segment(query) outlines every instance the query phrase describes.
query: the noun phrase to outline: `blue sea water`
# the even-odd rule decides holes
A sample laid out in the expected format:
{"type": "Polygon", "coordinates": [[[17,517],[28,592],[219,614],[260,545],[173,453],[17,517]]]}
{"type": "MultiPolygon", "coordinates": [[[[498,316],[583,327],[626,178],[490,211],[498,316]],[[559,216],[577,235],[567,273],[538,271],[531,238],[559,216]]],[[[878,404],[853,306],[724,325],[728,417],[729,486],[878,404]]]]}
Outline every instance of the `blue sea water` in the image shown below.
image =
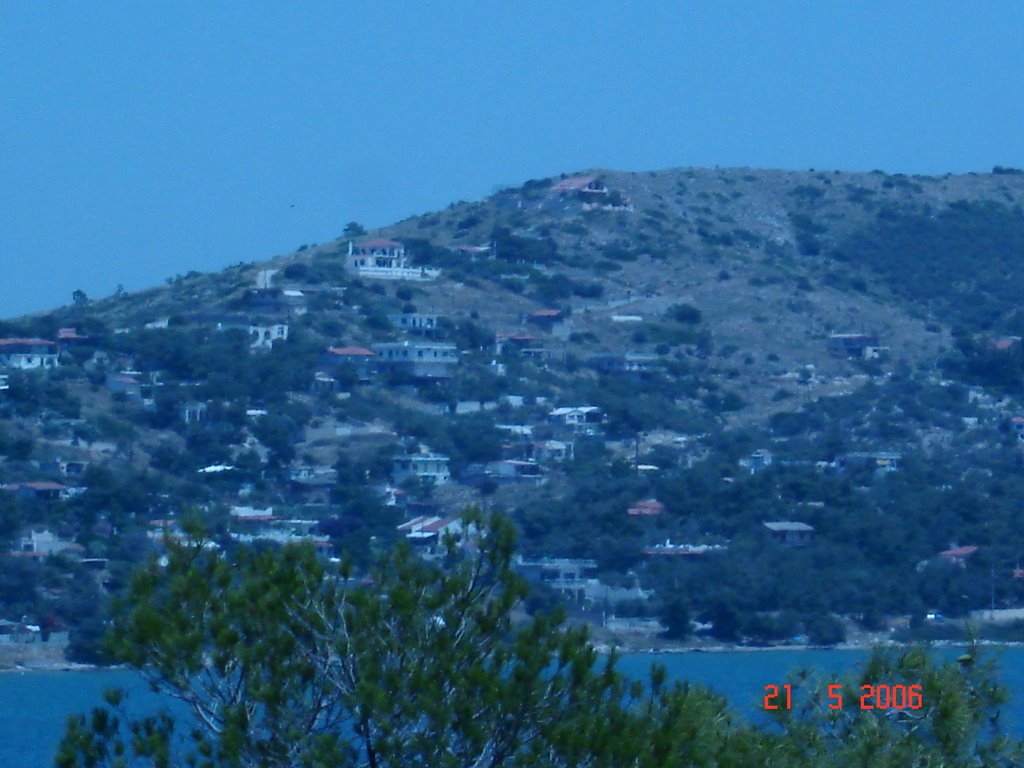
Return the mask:
{"type": "MultiPolygon", "coordinates": [[[[124,687],[129,690],[134,712],[150,712],[162,703],[133,672],[117,671],[49,672],[38,671],[0,673],[0,766],[15,766],[19,768],[40,768],[51,766],[68,717],[73,714],[86,712],[101,701],[102,692],[109,687],[124,687]]],[[[799,668],[810,668],[826,673],[844,673],[852,670],[866,658],[867,652],[855,651],[804,650],[788,651],[658,654],[630,654],[622,657],[618,666],[624,673],[644,679],[652,663],[664,665],[670,678],[703,684],[723,694],[741,714],[757,718],[763,700],[765,684],[785,684],[788,673],[799,668]]],[[[1024,648],[1013,647],[997,651],[1001,679],[1011,692],[1012,699],[1004,715],[1008,730],[1014,736],[1024,739],[1024,696],[1020,695],[1024,681],[1024,648]]],[[[955,655],[960,652],[950,649],[939,653],[955,655]]]]}

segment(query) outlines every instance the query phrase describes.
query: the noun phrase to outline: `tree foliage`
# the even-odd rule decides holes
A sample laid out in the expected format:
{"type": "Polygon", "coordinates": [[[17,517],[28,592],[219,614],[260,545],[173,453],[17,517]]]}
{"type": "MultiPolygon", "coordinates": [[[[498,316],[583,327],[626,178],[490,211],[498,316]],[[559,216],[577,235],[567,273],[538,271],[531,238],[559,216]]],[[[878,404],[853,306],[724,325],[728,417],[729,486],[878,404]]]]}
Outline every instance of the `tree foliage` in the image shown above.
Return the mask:
{"type": "Polygon", "coordinates": [[[104,706],[70,721],[56,764],[62,768],[78,766],[592,766],[837,766],[841,765],[926,766],[1010,765],[1014,746],[985,728],[1004,695],[991,682],[991,671],[969,654],[957,665],[935,666],[924,654],[876,655],[863,673],[866,680],[922,683],[925,705],[921,710],[898,715],[846,711],[826,717],[822,706],[800,706],[782,715],[783,730],[761,730],[735,719],[719,696],[700,688],[667,682],[665,669],[654,668],[647,684],[626,680],[615,668],[615,656],[600,659],[581,629],[565,628],[558,616],[538,614],[527,620],[512,620],[526,589],[512,569],[513,536],[507,523],[470,514],[465,521],[474,547],[460,550],[451,538],[443,566],[430,565],[401,546],[383,557],[367,578],[359,580],[317,559],[311,549],[293,547],[261,552],[242,550],[232,559],[196,541],[170,546],[166,567],[153,562],[139,572],[117,611],[108,646],[116,657],[142,672],[155,687],[185,703],[192,722],[178,722],[168,710],[136,721],[128,717],[122,692],[109,692],[104,706]]]}

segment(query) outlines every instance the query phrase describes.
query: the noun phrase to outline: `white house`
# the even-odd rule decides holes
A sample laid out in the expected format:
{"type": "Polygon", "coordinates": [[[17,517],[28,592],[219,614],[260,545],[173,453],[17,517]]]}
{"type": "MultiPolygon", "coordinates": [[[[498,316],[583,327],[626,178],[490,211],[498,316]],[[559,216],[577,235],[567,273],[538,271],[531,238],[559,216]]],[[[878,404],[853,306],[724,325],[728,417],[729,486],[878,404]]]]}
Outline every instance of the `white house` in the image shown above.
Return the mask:
{"type": "Polygon", "coordinates": [[[566,426],[571,427],[576,431],[585,430],[589,425],[602,424],[606,418],[601,409],[595,406],[572,406],[570,407],[559,407],[552,410],[549,414],[549,421],[566,426]]]}
{"type": "Polygon", "coordinates": [[[451,478],[449,470],[449,457],[443,455],[430,453],[415,454],[398,456],[393,459],[393,477],[396,483],[400,483],[409,478],[414,477],[418,479],[431,481],[436,485],[447,484],[451,478]]]}
{"type": "Polygon", "coordinates": [[[346,266],[361,277],[384,279],[399,279],[421,281],[437,279],[441,270],[413,267],[406,253],[405,246],[398,242],[379,238],[355,244],[350,240],[346,266]]]}
{"type": "Polygon", "coordinates": [[[59,365],[57,345],[52,341],[36,338],[2,338],[0,342],[0,367],[28,370],[28,369],[53,368],[59,365]]]}

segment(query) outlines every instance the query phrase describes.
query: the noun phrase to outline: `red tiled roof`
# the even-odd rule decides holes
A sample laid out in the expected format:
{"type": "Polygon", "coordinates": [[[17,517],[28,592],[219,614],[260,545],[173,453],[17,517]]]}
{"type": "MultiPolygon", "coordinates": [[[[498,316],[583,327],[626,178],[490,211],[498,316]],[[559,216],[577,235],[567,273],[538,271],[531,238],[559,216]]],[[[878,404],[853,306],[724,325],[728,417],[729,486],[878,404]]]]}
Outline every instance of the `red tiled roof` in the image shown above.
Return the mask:
{"type": "Polygon", "coordinates": [[[62,328],[58,329],[58,339],[73,340],[83,340],[89,337],[79,335],[76,328],[72,327],[67,328],[62,328]]]}
{"type": "Polygon", "coordinates": [[[31,482],[23,483],[22,486],[38,491],[51,490],[62,490],[66,487],[59,483],[48,481],[39,481],[35,482],[31,482]]]}
{"type": "Polygon", "coordinates": [[[541,318],[551,318],[561,316],[561,311],[557,309],[540,309],[530,313],[530,317],[541,318]]]}
{"type": "Polygon", "coordinates": [[[518,332],[498,332],[495,338],[499,341],[505,340],[518,341],[536,341],[538,337],[529,334],[518,332]]]}
{"type": "Polygon", "coordinates": [[[0,338],[0,346],[31,345],[54,345],[55,342],[48,340],[37,338],[0,338]]]}
{"type": "Polygon", "coordinates": [[[568,178],[561,181],[553,186],[553,190],[557,192],[574,191],[584,189],[596,180],[594,176],[582,176],[578,177],[568,178]]]}
{"type": "Polygon", "coordinates": [[[940,552],[938,556],[948,559],[962,559],[968,557],[973,554],[978,550],[978,546],[961,546],[940,552]]]}
{"type": "Polygon", "coordinates": [[[328,353],[340,356],[363,356],[361,357],[375,356],[374,352],[368,349],[356,346],[347,346],[345,347],[334,347],[327,349],[328,353]]]}
{"type": "Polygon", "coordinates": [[[355,245],[355,248],[364,249],[402,248],[402,244],[395,241],[378,238],[362,242],[355,245]]]}
{"type": "Polygon", "coordinates": [[[435,533],[442,531],[453,523],[458,521],[458,517],[441,517],[429,515],[416,517],[404,523],[397,526],[397,530],[406,532],[435,533]]]}
{"type": "Polygon", "coordinates": [[[445,518],[440,518],[432,522],[426,524],[421,527],[420,530],[428,532],[440,532],[449,526],[453,523],[457,522],[458,518],[456,517],[447,517],[445,518]]]}
{"type": "Polygon", "coordinates": [[[659,501],[651,499],[636,502],[633,506],[628,509],[628,514],[632,516],[649,516],[662,514],[665,510],[664,504],[659,501]]]}

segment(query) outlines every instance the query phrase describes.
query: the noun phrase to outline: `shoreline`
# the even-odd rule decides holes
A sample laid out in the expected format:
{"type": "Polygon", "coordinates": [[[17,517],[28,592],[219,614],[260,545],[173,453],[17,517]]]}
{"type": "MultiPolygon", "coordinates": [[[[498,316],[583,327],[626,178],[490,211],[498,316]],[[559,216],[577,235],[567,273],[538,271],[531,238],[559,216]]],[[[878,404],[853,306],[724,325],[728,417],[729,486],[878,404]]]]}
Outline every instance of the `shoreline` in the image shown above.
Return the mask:
{"type": "Polygon", "coordinates": [[[16,662],[11,666],[0,666],[0,675],[5,674],[40,672],[69,672],[112,671],[126,668],[122,665],[116,665],[106,666],[66,661],[47,662],[26,664],[16,662]]]}
{"type": "MultiPolygon", "coordinates": [[[[722,644],[712,645],[667,645],[663,647],[645,646],[641,643],[629,644],[592,643],[592,647],[598,655],[607,656],[614,652],[620,655],[664,655],[710,653],[716,654],[733,653],[760,653],[824,651],[870,651],[876,648],[909,648],[921,645],[927,648],[967,648],[973,644],[965,641],[939,640],[926,643],[910,643],[891,641],[880,643],[845,643],[832,646],[804,645],[747,646],[722,644]]],[[[59,660],[26,659],[28,663],[18,662],[0,667],[0,675],[7,674],[41,672],[101,672],[126,670],[130,668],[123,664],[107,665],[91,664],[59,660]]],[[[978,640],[973,645],[991,649],[1024,647],[1024,641],[1002,641],[978,640]]]]}
{"type": "Polygon", "coordinates": [[[830,646],[822,645],[774,645],[758,646],[721,644],[715,645],[667,645],[663,647],[652,646],[642,647],[642,644],[625,644],[593,643],[594,650],[603,656],[614,652],[621,654],[644,654],[657,655],[699,653],[751,653],[774,652],[831,651],[870,651],[876,648],[910,648],[918,646],[929,648],[965,648],[975,645],[987,648],[1015,648],[1024,647],[1024,641],[1002,641],[980,640],[973,643],[959,640],[938,640],[926,642],[905,642],[889,641],[877,643],[843,643],[830,646]]]}

